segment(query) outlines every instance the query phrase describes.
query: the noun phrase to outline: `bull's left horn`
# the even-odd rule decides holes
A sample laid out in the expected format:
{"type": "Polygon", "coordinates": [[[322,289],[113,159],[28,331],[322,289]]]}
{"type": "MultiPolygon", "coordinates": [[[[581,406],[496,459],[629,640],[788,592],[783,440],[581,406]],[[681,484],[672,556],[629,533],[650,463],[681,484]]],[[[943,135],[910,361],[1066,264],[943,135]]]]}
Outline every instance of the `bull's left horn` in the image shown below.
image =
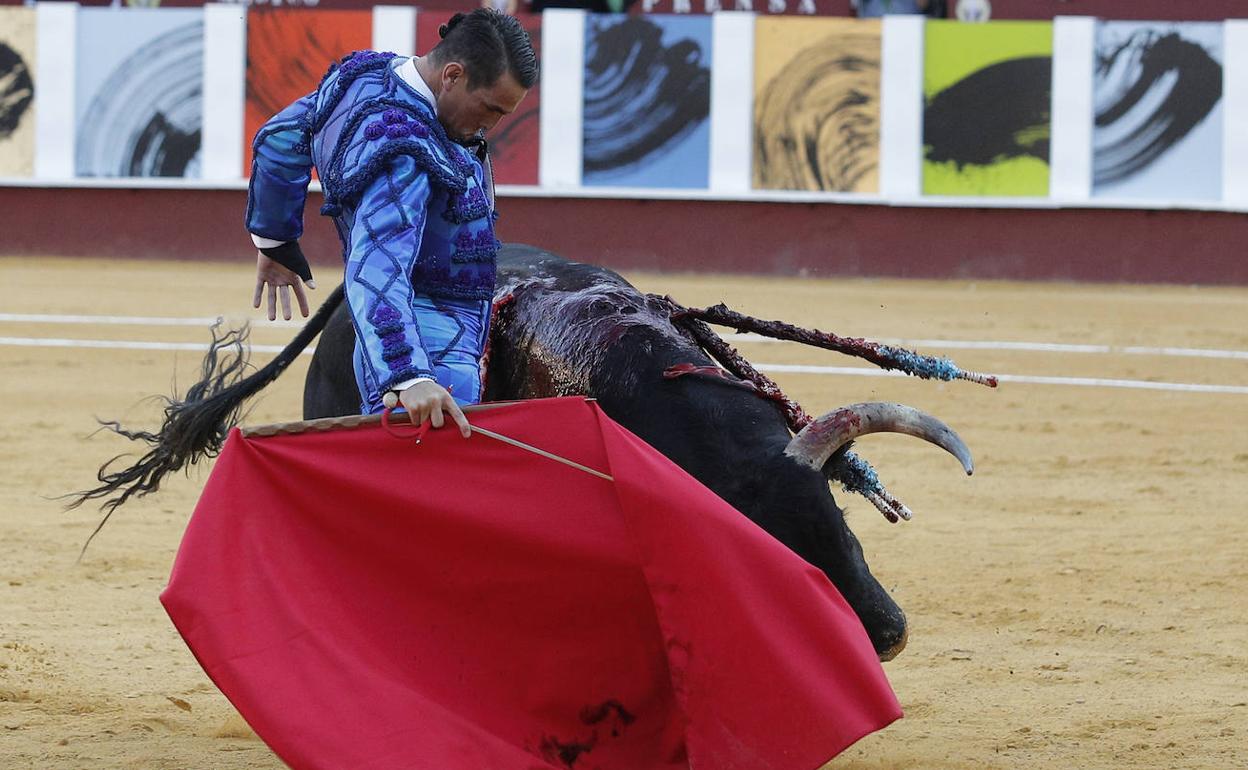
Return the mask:
{"type": "Polygon", "coordinates": [[[941,447],[958,459],[969,476],[973,471],[973,463],[969,449],[951,428],[941,420],[916,409],[902,404],[882,402],[867,402],[841,407],[814,420],[793,437],[784,451],[785,455],[816,470],[821,470],[826,462],[838,449],[859,436],[880,432],[897,432],[920,438],[941,447]]]}

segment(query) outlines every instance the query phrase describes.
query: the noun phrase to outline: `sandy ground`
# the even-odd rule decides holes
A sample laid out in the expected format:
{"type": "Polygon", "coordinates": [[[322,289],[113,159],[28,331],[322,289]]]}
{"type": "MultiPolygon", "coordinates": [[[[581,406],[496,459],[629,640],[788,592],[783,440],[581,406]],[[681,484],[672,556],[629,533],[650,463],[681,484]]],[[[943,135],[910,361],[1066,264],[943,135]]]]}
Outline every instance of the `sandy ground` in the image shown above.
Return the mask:
{"type": "MultiPolygon", "coordinates": [[[[857,497],[845,501],[875,572],[905,608],[912,624],[909,648],[886,668],[907,718],[855,745],[830,768],[1248,768],[1248,625],[1242,603],[1248,587],[1248,395],[1013,383],[995,392],[975,386],[868,377],[786,374],[776,378],[812,412],[867,399],[901,400],[941,416],[958,430],[975,452],[978,471],[968,480],[944,454],[905,437],[868,437],[858,445],[892,489],[918,512],[914,522],[891,526],[857,497]]],[[[128,448],[114,435],[89,436],[96,415],[151,426],[159,406],[143,398],[194,379],[199,353],[0,346],[0,768],[268,768],[281,766],[200,671],[156,601],[207,469],[199,468],[119,512],[79,564],[78,551],[99,517],[94,510],[64,513],[54,496],[89,485],[100,462],[128,448]]],[[[1248,350],[1248,290],[956,282],[813,281],[637,275],[637,284],[692,304],[722,301],[757,314],[859,336],[1164,346],[1248,350]]],[[[251,278],[249,266],[0,259],[0,313],[247,317],[251,278]]],[[[936,349],[948,353],[967,368],[1013,373],[1248,386],[1248,359],[936,349]]],[[[0,337],[205,341],[205,328],[34,324],[3,321],[0,337]]],[[[252,424],[297,418],[305,358],[253,409],[252,424]]],[[[754,362],[854,365],[840,355],[782,345],[743,345],[754,362]]],[[[259,328],[254,343],[284,343],[291,329],[259,328]]]]}

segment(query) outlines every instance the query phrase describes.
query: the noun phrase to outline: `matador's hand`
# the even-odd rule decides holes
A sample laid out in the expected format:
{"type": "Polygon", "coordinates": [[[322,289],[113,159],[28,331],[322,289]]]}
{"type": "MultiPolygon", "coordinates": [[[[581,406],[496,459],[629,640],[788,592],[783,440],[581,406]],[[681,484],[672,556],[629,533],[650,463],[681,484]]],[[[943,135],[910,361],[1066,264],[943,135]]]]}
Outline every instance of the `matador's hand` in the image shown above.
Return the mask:
{"type": "MultiPolygon", "coordinates": [[[[288,320],[292,318],[290,295],[291,288],[294,292],[302,315],[305,319],[309,314],[309,307],[304,287],[305,282],[296,273],[260,252],[257,252],[257,277],[253,300],[253,308],[260,308],[263,296],[267,285],[267,314],[269,320],[275,320],[277,311],[277,297],[280,293],[283,319],[288,320]]],[[[309,278],[305,283],[309,288],[316,289],[315,281],[309,278]]]]}
{"type": "Polygon", "coordinates": [[[471,427],[465,415],[448,391],[436,382],[431,380],[424,380],[414,384],[401,392],[396,400],[389,393],[385,399],[385,405],[392,408],[400,402],[408,414],[412,424],[418,426],[429,420],[434,428],[441,428],[444,423],[444,411],[457,424],[463,437],[468,438],[471,434],[471,427]]]}

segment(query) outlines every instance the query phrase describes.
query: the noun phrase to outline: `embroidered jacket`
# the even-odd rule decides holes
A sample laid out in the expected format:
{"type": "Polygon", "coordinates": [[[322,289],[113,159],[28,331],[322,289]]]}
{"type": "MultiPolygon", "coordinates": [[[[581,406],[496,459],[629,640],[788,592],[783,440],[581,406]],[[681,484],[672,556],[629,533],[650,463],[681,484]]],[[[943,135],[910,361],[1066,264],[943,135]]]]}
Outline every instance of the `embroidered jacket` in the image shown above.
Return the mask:
{"type": "Polygon", "coordinates": [[[412,309],[412,294],[464,300],[489,300],[493,293],[498,242],[494,236],[491,205],[485,192],[482,165],[471,151],[451,141],[438,121],[433,107],[394,71],[395,54],[365,51],[354,53],[332,66],[316,91],[294,103],[268,121],[256,136],[245,227],[253,234],[280,241],[295,241],[302,233],[302,215],[312,168],[317,168],[326,201],[320,212],[333,218],[344,249],[346,290],[356,329],[380,393],[399,382],[434,375],[412,309]]]}

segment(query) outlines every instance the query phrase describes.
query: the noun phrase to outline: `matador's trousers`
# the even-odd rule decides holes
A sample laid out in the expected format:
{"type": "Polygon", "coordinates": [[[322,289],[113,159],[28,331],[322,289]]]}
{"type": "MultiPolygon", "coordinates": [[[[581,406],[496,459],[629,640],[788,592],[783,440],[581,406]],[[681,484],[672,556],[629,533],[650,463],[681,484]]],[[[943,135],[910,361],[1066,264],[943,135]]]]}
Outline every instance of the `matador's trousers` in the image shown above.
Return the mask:
{"type": "MultiPolygon", "coordinates": [[[[438,383],[448,389],[458,404],[464,406],[477,403],[481,397],[481,361],[488,337],[492,303],[487,300],[438,299],[417,295],[412,300],[413,314],[418,327],[417,331],[438,383]]],[[[358,335],[354,358],[355,377],[361,396],[361,414],[382,412],[383,405],[374,385],[358,335]]]]}

